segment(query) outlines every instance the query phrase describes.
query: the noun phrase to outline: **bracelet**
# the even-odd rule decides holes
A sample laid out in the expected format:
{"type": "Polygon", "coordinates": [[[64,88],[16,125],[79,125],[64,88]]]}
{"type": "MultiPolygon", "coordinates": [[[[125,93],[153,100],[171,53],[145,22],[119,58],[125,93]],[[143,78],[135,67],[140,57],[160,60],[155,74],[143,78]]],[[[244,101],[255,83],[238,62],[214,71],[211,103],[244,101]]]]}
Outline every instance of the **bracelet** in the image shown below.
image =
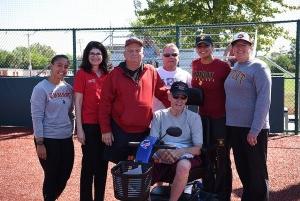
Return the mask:
{"type": "Polygon", "coordinates": [[[42,141],[36,141],[36,145],[44,145],[44,142],[42,141]]]}
{"type": "Polygon", "coordinates": [[[35,139],[36,145],[44,145],[44,143],[43,139],[35,139]]]}

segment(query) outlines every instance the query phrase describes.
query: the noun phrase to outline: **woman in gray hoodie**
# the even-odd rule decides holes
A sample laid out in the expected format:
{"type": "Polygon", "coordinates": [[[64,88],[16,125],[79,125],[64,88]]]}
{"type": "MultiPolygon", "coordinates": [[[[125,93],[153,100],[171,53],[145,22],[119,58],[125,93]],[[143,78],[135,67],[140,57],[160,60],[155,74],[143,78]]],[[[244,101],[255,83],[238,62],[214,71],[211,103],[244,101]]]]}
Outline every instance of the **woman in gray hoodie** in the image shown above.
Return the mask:
{"type": "Polygon", "coordinates": [[[252,58],[251,55],[253,44],[248,34],[243,31],[235,35],[231,43],[234,55],[237,61],[227,78],[224,85],[226,96],[226,124],[228,127],[228,131],[234,156],[237,171],[243,185],[243,190],[242,201],[266,201],[269,199],[268,180],[268,175],[266,162],[267,158],[267,141],[269,130],[269,111],[271,100],[271,75],[270,70],[266,64],[258,59],[252,58]]]}
{"type": "Polygon", "coordinates": [[[63,191],[70,176],[73,167],[74,159],[74,147],[72,137],[73,127],[71,121],[71,116],[73,108],[73,95],[72,86],[65,82],[63,79],[67,73],[70,63],[67,56],[63,55],[57,55],[52,58],[50,68],[51,74],[48,78],[41,81],[34,87],[31,98],[31,110],[35,142],[37,155],[44,172],[43,195],[45,201],[53,201],[57,199],[63,191]]]}

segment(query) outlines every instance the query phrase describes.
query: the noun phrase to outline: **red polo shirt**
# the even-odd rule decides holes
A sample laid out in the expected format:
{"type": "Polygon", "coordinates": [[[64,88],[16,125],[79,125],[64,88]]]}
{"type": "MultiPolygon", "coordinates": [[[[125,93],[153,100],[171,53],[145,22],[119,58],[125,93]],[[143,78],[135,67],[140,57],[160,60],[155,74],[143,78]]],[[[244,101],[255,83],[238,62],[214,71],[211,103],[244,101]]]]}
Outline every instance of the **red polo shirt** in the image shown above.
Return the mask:
{"type": "Polygon", "coordinates": [[[80,69],[76,74],[73,87],[75,92],[83,94],[82,111],[82,123],[87,124],[98,124],[98,109],[100,98],[101,91],[103,83],[106,77],[106,74],[103,74],[99,77],[93,72],[90,73],[86,72],[82,69],[80,69]]]}

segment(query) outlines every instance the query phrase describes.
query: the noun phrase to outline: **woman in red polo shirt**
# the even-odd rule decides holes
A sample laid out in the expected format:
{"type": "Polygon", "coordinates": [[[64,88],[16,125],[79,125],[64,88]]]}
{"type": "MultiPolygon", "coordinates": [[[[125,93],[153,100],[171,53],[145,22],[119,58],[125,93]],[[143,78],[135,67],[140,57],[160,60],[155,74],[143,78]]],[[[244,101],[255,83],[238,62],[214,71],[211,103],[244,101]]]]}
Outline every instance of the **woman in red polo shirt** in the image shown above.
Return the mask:
{"type": "Polygon", "coordinates": [[[101,159],[104,145],[101,140],[100,127],[98,123],[98,107],[100,99],[100,95],[104,79],[108,73],[108,56],[106,48],[100,42],[94,41],[89,42],[84,50],[83,55],[82,62],[80,66],[80,70],[76,73],[74,84],[77,134],[78,140],[82,145],[82,162],[80,184],[80,201],[90,201],[94,200],[97,201],[104,200],[104,196],[107,171],[107,161],[101,159]],[[93,185],[94,183],[94,199],[92,193],[93,185]]]}

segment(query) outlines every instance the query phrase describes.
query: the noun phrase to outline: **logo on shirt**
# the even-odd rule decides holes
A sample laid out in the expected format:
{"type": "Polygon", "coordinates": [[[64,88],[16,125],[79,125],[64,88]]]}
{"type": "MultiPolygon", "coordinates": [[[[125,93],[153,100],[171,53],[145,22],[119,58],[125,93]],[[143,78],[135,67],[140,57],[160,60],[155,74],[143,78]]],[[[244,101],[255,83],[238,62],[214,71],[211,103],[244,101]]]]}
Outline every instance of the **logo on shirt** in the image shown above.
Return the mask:
{"type": "Polygon", "coordinates": [[[88,82],[87,83],[91,84],[92,83],[96,83],[96,79],[91,79],[86,81],[88,82]]]}
{"type": "Polygon", "coordinates": [[[193,75],[194,79],[196,79],[199,83],[199,85],[202,85],[204,81],[209,82],[214,82],[214,72],[202,71],[196,71],[198,72],[194,72],[193,75]]]}
{"type": "Polygon", "coordinates": [[[164,82],[166,86],[168,86],[169,89],[171,86],[176,80],[175,78],[166,78],[161,80],[165,81],[164,82]]]}
{"type": "Polygon", "coordinates": [[[229,76],[231,76],[229,77],[239,82],[240,85],[245,78],[246,78],[246,74],[245,74],[242,72],[238,70],[232,70],[229,76]]]}
{"type": "Polygon", "coordinates": [[[50,92],[49,95],[50,99],[58,98],[63,97],[71,97],[71,92],[50,92]]]}

